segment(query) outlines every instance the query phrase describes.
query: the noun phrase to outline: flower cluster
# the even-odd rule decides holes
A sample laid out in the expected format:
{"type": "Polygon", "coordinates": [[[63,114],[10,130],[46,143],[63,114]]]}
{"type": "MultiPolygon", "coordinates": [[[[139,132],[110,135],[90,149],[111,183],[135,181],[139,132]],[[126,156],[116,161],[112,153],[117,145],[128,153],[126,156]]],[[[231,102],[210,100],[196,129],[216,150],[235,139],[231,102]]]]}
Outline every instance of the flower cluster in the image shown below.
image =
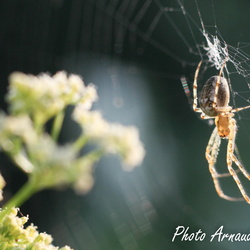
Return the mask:
{"type": "MultiPolygon", "coordinates": [[[[17,211],[14,207],[19,206],[34,193],[42,189],[65,186],[71,187],[78,193],[86,193],[93,185],[93,165],[106,153],[112,153],[121,156],[124,170],[130,170],[141,163],[146,153],[139,139],[139,132],[134,126],[126,127],[119,124],[106,122],[100,112],[91,110],[92,105],[98,98],[95,86],[91,85],[85,86],[81,78],[75,74],[67,76],[65,72],[60,72],[53,76],[43,74],[38,77],[17,72],[10,75],[10,85],[7,97],[9,104],[10,116],[0,112],[0,149],[7,153],[16,165],[29,175],[28,181],[8,203],[0,213],[0,249],[59,249],[50,245],[53,238],[45,234],[39,234],[32,225],[24,229],[23,225],[28,219],[24,217],[20,218],[16,216],[17,211]],[[65,145],[58,145],[57,140],[58,136],[61,131],[65,110],[70,105],[75,105],[72,118],[82,129],[78,139],[65,145]],[[81,155],[81,150],[85,144],[93,142],[97,146],[86,155],[81,155]],[[48,121],[52,122],[51,132],[46,125],[48,121]],[[21,248],[14,248],[17,244],[21,248]],[[6,246],[13,246],[13,248],[6,248],[6,246]]],[[[6,183],[0,174],[0,191],[6,183]]],[[[0,199],[2,199],[2,193],[0,193],[0,199]]],[[[65,246],[64,250],[70,249],[65,246]]]]}
{"type": "Polygon", "coordinates": [[[0,222],[0,249],[17,249],[44,250],[73,250],[67,246],[60,248],[56,247],[51,244],[53,240],[51,236],[45,233],[39,233],[34,225],[30,225],[25,228],[24,225],[28,221],[28,217],[18,217],[18,209],[12,208],[10,213],[0,222]]]}
{"type": "Polygon", "coordinates": [[[109,123],[104,119],[99,111],[92,111],[84,110],[79,104],[75,109],[73,115],[74,120],[78,122],[82,127],[84,131],[85,136],[91,140],[99,145],[105,152],[110,153],[114,153],[120,155],[122,159],[124,164],[123,166],[125,170],[130,170],[134,167],[140,164],[145,154],[145,151],[139,139],[139,134],[137,129],[134,126],[126,127],[116,123],[109,123]]]}
{"type": "Polygon", "coordinates": [[[16,72],[10,76],[10,83],[9,92],[7,96],[9,103],[11,116],[7,116],[3,114],[0,117],[0,146],[12,157],[15,162],[21,169],[30,174],[30,178],[36,181],[40,189],[56,186],[69,185],[73,186],[77,192],[83,193],[89,190],[93,186],[92,170],[92,166],[100,157],[104,153],[114,153],[120,155],[123,161],[123,166],[125,170],[130,170],[141,163],[145,153],[144,149],[139,139],[139,135],[138,130],[134,127],[126,127],[119,124],[110,123],[104,120],[100,112],[90,110],[94,101],[98,99],[96,89],[94,85],[85,86],[81,78],[76,75],[67,76],[65,72],[60,72],[51,77],[47,74],[43,74],[37,77],[16,72]],[[63,146],[59,146],[51,136],[46,132],[41,133],[44,123],[51,118],[56,117],[58,113],[64,111],[67,106],[75,103],[75,108],[73,112],[73,118],[82,128],[83,132],[79,139],[82,143],[76,147],[77,143],[73,143],[63,146]],[[79,156],[79,151],[86,141],[94,142],[99,146],[92,156],[79,156]]]}
{"type": "Polygon", "coordinates": [[[1,174],[0,175],[0,201],[3,200],[3,191],[2,191],[5,185],[5,181],[1,174]]]}
{"type": "Polygon", "coordinates": [[[29,145],[28,150],[32,165],[35,167],[30,177],[31,179],[38,189],[50,188],[51,187],[72,186],[77,193],[86,193],[93,186],[92,167],[94,162],[98,160],[100,156],[95,151],[96,157],[84,156],[79,156],[73,146],[70,144],[62,146],[57,145],[48,135],[44,135],[34,145],[29,145]],[[85,185],[80,185],[75,183],[80,183],[85,180],[85,185]]]}
{"type": "Polygon", "coordinates": [[[10,104],[10,112],[13,114],[28,114],[33,118],[35,123],[39,123],[43,124],[56,114],[63,110],[66,106],[71,104],[82,103],[87,106],[97,99],[96,89],[93,85],[85,86],[81,78],[76,75],[70,75],[68,78],[65,72],[59,72],[52,77],[46,74],[42,74],[38,77],[17,72],[11,74],[10,79],[10,86],[7,98],[10,104]]]}

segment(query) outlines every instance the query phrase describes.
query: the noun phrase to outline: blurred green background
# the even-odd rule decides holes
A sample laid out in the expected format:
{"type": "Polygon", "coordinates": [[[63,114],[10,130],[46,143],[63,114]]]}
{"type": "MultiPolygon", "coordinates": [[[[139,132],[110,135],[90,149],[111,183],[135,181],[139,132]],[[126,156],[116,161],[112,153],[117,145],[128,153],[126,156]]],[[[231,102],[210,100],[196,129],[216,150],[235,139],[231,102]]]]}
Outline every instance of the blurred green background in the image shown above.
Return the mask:
{"type": "MultiPolygon", "coordinates": [[[[22,213],[30,215],[30,219],[39,229],[53,235],[55,245],[63,246],[67,244],[76,250],[111,250],[220,249],[249,249],[250,242],[235,243],[215,240],[210,243],[210,236],[223,224],[225,233],[250,233],[250,205],[243,202],[236,203],[223,200],[216,195],[204,155],[206,145],[214,127],[201,120],[193,111],[181,85],[180,77],[185,75],[191,84],[195,69],[201,59],[197,45],[204,43],[200,27],[195,1],[183,2],[188,14],[188,23],[180,9],[178,2],[173,0],[158,1],[136,0],[1,0],[0,5],[0,52],[1,106],[3,110],[8,110],[4,98],[7,89],[8,75],[14,71],[36,74],[43,72],[54,73],[60,70],[80,74],[86,83],[93,83],[98,87],[99,101],[94,106],[103,112],[106,119],[128,125],[137,125],[147,152],[143,165],[130,172],[122,172],[119,161],[114,156],[106,157],[96,166],[94,187],[86,196],[76,196],[72,190],[51,190],[40,192],[30,199],[21,209],[22,213]],[[208,236],[202,241],[181,241],[180,237],[171,242],[177,226],[189,227],[190,234],[201,229],[208,236]]],[[[211,33],[217,26],[226,42],[237,47],[239,41],[250,43],[249,26],[249,1],[226,0],[216,1],[197,1],[204,22],[211,33]]],[[[8,184],[5,191],[6,198],[21,187],[26,177],[10,164],[5,156],[1,154],[1,170],[8,184]]],[[[239,131],[237,139],[241,155],[246,167],[250,161],[249,154],[250,136],[249,121],[250,113],[246,110],[238,119],[239,131]]],[[[67,119],[60,139],[62,143],[76,137],[78,132],[73,123],[67,119]]],[[[240,83],[232,83],[234,94],[244,91],[247,99],[250,94],[247,83],[244,78],[240,83]]],[[[239,195],[234,181],[228,183],[228,192],[239,195]]],[[[218,161],[225,167],[225,140],[218,161]]],[[[200,77],[204,81],[217,71],[210,69],[200,77]]],[[[235,94],[234,99],[236,104],[247,105],[247,101],[237,99],[235,94]]]]}

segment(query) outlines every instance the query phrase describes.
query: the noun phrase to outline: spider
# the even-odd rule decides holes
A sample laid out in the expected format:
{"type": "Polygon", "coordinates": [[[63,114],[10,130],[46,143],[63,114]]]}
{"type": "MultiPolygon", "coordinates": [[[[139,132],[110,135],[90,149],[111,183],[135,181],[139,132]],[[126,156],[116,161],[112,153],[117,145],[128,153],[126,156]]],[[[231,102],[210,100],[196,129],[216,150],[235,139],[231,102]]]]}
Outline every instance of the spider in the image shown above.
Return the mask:
{"type": "Polygon", "coordinates": [[[195,73],[193,87],[193,110],[201,114],[201,119],[214,119],[215,127],[212,133],[207,146],[205,155],[209,165],[209,169],[217,192],[220,197],[230,201],[246,200],[246,202],[250,204],[250,198],[247,194],[236,172],[242,172],[245,177],[250,181],[250,175],[239,160],[237,158],[234,152],[236,147],[235,142],[237,131],[237,126],[236,121],[233,117],[235,112],[250,108],[250,105],[243,107],[233,109],[229,104],[230,98],[230,92],[228,82],[225,77],[222,76],[223,71],[226,61],[222,66],[219,75],[210,77],[203,87],[199,99],[200,109],[197,105],[198,98],[197,97],[197,80],[202,61],[198,65],[195,73]],[[232,176],[244,198],[237,198],[226,195],[223,191],[218,178],[232,176]],[[222,174],[217,172],[215,166],[221,142],[221,138],[228,139],[226,160],[229,173],[222,174]],[[239,169],[234,170],[232,166],[233,161],[239,169]]]}

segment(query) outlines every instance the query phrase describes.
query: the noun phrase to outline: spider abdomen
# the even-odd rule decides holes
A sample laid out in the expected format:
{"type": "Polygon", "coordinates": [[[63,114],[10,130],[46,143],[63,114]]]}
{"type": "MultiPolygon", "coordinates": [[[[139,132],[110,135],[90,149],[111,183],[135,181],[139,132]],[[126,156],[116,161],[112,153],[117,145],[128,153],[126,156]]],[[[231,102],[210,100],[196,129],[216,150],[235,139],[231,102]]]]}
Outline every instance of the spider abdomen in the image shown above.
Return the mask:
{"type": "Polygon", "coordinates": [[[213,117],[217,116],[220,112],[219,109],[215,109],[218,107],[218,108],[223,107],[228,107],[229,102],[230,98],[230,93],[228,84],[227,80],[223,77],[220,77],[220,81],[216,101],[215,98],[215,94],[216,84],[219,77],[217,76],[211,76],[213,77],[209,78],[203,87],[200,96],[199,101],[201,110],[208,116],[213,117]]]}

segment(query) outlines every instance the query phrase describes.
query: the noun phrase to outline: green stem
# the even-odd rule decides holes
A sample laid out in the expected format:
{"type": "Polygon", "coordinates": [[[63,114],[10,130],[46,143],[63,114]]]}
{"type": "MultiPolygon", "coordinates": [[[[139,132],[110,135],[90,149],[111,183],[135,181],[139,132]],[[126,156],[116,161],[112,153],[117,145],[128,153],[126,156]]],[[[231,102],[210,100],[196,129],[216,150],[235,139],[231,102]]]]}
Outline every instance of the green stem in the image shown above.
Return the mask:
{"type": "Polygon", "coordinates": [[[64,119],[65,113],[64,111],[60,111],[56,116],[54,120],[52,129],[51,133],[52,137],[54,140],[55,141],[57,141],[59,134],[61,130],[63,121],[64,119]]]}
{"type": "Polygon", "coordinates": [[[27,157],[27,156],[24,152],[20,151],[18,154],[12,155],[11,156],[14,161],[18,167],[26,173],[31,173],[34,169],[34,167],[30,161],[27,157]]]}
{"type": "Polygon", "coordinates": [[[19,207],[26,201],[35,193],[38,191],[37,186],[35,182],[28,181],[28,182],[23,185],[21,189],[19,189],[17,193],[5,204],[1,212],[0,213],[0,221],[2,221],[5,217],[7,215],[10,213],[12,208],[15,207],[19,207]]]}
{"type": "Polygon", "coordinates": [[[82,160],[84,161],[81,163],[86,162],[87,165],[92,165],[99,160],[100,160],[100,158],[104,155],[104,151],[102,149],[98,149],[94,151],[92,151],[86,154],[80,158],[79,157],[80,162],[82,160]]]}
{"type": "Polygon", "coordinates": [[[83,135],[81,136],[73,143],[73,147],[77,152],[81,150],[86,143],[88,139],[86,136],[83,135]]]}
{"type": "Polygon", "coordinates": [[[41,115],[42,114],[36,113],[33,116],[34,126],[35,130],[39,135],[42,134],[42,133],[44,129],[44,124],[45,122],[41,115]]]}

